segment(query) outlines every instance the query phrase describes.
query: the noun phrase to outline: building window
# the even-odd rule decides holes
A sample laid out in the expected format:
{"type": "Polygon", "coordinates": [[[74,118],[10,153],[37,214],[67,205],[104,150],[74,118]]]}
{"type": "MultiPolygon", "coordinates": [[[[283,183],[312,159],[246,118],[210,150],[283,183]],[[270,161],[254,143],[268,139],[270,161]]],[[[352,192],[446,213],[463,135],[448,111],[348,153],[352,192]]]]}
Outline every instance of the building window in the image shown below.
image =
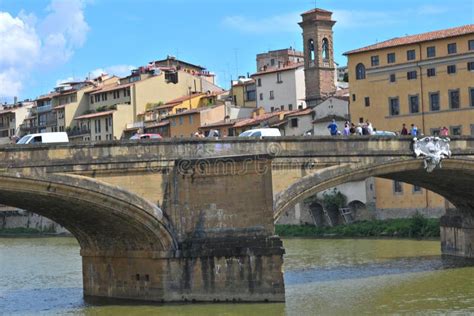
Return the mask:
{"type": "Polygon", "coordinates": [[[427,57],[429,58],[436,57],[436,50],[435,46],[429,46],[431,47],[427,47],[427,57]]]}
{"type": "Polygon", "coordinates": [[[92,96],[90,96],[90,100],[91,104],[94,104],[94,97],[92,96]]]}
{"type": "Polygon", "coordinates": [[[430,106],[430,110],[433,111],[439,111],[440,109],[440,103],[439,96],[439,92],[429,93],[430,106]]]}
{"type": "Polygon", "coordinates": [[[371,66],[378,66],[379,64],[379,56],[377,55],[375,56],[371,56],[371,66]]]}
{"type": "Polygon", "coordinates": [[[102,101],[107,101],[107,93],[103,93],[101,94],[102,96],[102,101]]]}
{"type": "Polygon", "coordinates": [[[472,107],[474,107],[474,88],[469,88],[470,105],[472,107]]]}
{"type": "Polygon", "coordinates": [[[272,112],[274,112],[275,108],[273,107],[271,107],[270,110],[272,112]]]}
{"type": "Polygon", "coordinates": [[[407,59],[408,61],[413,60],[417,59],[416,58],[416,54],[415,50],[408,50],[407,53],[407,59]]]}
{"type": "Polygon", "coordinates": [[[430,131],[431,135],[434,136],[439,136],[440,134],[440,128],[432,128],[430,131]]]}
{"type": "Polygon", "coordinates": [[[191,114],[189,117],[189,124],[193,124],[193,117],[191,114]]]}
{"type": "Polygon", "coordinates": [[[400,114],[399,101],[398,97],[394,97],[396,98],[389,98],[390,115],[393,116],[399,115],[400,114]]]}
{"type": "Polygon", "coordinates": [[[417,78],[417,71],[411,71],[407,72],[407,80],[413,80],[417,78]]]}
{"type": "Polygon", "coordinates": [[[474,50],[474,40],[469,40],[468,43],[468,50],[474,50]]]}
{"type": "Polygon", "coordinates": [[[292,118],[290,122],[291,122],[291,127],[293,128],[297,128],[298,126],[298,119],[296,118],[292,118]]]}
{"type": "Polygon", "coordinates": [[[275,65],[275,59],[271,59],[270,61],[270,65],[273,66],[275,65]]]}
{"type": "Polygon", "coordinates": [[[448,65],[447,68],[447,72],[448,74],[452,74],[456,73],[456,65],[448,65]]]}
{"type": "Polygon", "coordinates": [[[356,101],[356,95],[354,94],[352,94],[352,101],[356,101]]]}
{"type": "Polygon", "coordinates": [[[291,104],[288,105],[288,110],[291,111],[293,110],[293,105],[291,104]]]}
{"type": "Polygon", "coordinates": [[[462,126],[450,126],[450,134],[456,136],[458,136],[462,135],[462,126]]]}
{"type": "Polygon", "coordinates": [[[282,73],[281,72],[277,72],[277,83],[282,83],[283,82],[282,79],[282,73]]]}
{"type": "Polygon", "coordinates": [[[183,118],[181,115],[178,119],[179,121],[179,125],[182,125],[183,123],[183,118]]]}
{"type": "Polygon", "coordinates": [[[397,181],[393,181],[393,190],[395,194],[401,194],[403,193],[403,189],[402,182],[397,181]]]}
{"type": "Polygon", "coordinates": [[[329,59],[329,45],[328,40],[327,38],[323,38],[322,45],[322,57],[323,61],[328,61],[329,59]]]}
{"type": "Polygon", "coordinates": [[[271,101],[272,100],[274,99],[274,92],[272,89],[269,93],[269,97],[271,101]]]}
{"type": "Polygon", "coordinates": [[[394,74],[390,74],[389,81],[393,83],[394,82],[396,82],[396,75],[394,74]]]}
{"type": "Polygon", "coordinates": [[[258,78],[257,81],[257,86],[261,87],[262,86],[261,79],[262,78],[258,78]]]}
{"type": "Polygon", "coordinates": [[[474,62],[469,62],[468,61],[467,66],[468,71],[474,71],[474,62]]]}
{"type": "Polygon", "coordinates": [[[359,63],[356,67],[356,80],[366,79],[364,78],[366,77],[365,70],[365,66],[361,63],[359,63]]]}
{"type": "Polygon", "coordinates": [[[453,54],[457,53],[457,47],[456,43],[451,43],[447,45],[448,53],[449,54],[453,54]]]}
{"type": "Polygon", "coordinates": [[[396,62],[395,53],[388,53],[387,56],[387,63],[389,64],[394,63],[396,62]]]}
{"type": "Polygon", "coordinates": [[[370,98],[369,97],[365,97],[365,105],[366,107],[370,106],[370,98]]]}
{"type": "Polygon", "coordinates": [[[458,109],[460,106],[460,101],[459,90],[449,90],[448,95],[449,93],[449,100],[450,108],[453,109],[458,109]]]}
{"type": "Polygon", "coordinates": [[[263,93],[260,93],[259,96],[259,100],[263,100],[263,93]]]}
{"type": "Polygon", "coordinates": [[[431,68],[427,69],[427,76],[430,77],[436,76],[436,68],[431,68]]]}
{"type": "Polygon", "coordinates": [[[100,102],[100,94],[97,94],[93,97],[95,97],[95,102],[100,102]]]}
{"type": "Polygon", "coordinates": [[[414,185],[413,186],[413,192],[414,194],[419,193],[423,192],[422,191],[422,188],[420,186],[414,185]]]}
{"type": "Polygon", "coordinates": [[[284,111],[284,105],[281,105],[280,107],[281,111],[284,111]]]}
{"type": "Polygon", "coordinates": [[[410,96],[409,97],[409,101],[410,113],[419,113],[419,99],[418,95],[412,95],[410,96]]]}

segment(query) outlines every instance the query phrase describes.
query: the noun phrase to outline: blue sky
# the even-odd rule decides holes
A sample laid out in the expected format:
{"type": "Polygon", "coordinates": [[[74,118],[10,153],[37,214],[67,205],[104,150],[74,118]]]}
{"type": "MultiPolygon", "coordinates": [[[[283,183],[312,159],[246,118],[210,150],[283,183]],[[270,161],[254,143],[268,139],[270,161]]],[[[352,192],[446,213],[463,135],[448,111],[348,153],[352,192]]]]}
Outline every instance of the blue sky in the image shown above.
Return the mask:
{"type": "MultiPolygon", "coordinates": [[[[36,97],[51,90],[61,80],[83,78],[89,73],[96,74],[104,71],[124,76],[132,67],[145,64],[152,60],[165,58],[169,54],[190,62],[204,66],[216,73],[219,84],[228,88],[230,80],[238,75],[255,72],[255,57],[257,53],[291,46],[302,49],[301,33],[297,23],[300,19],[299,14],[314,7],[314,0],[66,0],[0,0],[0,101],[10,101],[13,95],[17,95],[22,99],[36,97]]],[[[317,0],[317,6],[334,12],[336,23],[334,36],[335,58],[340,65],[347,64],[343,52],[395,37],[474,23],[474,0],[401,0],[393,1],[371,0],[317,0]]]]}

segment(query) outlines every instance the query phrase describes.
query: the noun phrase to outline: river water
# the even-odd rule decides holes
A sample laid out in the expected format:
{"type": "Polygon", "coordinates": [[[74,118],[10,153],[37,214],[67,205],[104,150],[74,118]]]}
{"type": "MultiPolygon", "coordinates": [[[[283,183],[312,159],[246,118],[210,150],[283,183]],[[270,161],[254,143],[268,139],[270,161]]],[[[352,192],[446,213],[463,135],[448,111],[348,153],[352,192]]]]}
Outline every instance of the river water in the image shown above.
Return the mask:
{"type": "Polygon", "coordinates": [[[284,244],[286,249],[285,264],[286,303],[272,304],[232,304],[148,305],[127,303],[119,305],[108,305],[85,302],[82,295],[81,261],[77,242],[72,238],[41,238],[35,239],[19,238],[11,239],[0,239],[0,314],[11,315],[147,315],[152,314],[180,316],[223,315],[227,316],[240,315],[335,315],[440,313],[455,312],[461,314],[474,314],[474,267],[472,263],[441,259],[438,241],[384,240],[345,240],[285,239],[284,244]]]}

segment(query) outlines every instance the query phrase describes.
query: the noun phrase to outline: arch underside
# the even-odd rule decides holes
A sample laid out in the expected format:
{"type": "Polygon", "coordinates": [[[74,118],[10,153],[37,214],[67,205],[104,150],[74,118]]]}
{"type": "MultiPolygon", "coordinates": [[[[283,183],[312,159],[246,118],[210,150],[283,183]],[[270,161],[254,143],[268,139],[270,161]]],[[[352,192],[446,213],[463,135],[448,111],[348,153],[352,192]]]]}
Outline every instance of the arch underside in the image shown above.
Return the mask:
{"type": "Polygon", "coordinates": [[[442,162],[442,168],[437,167],[433,172],[429,173],[425,170],[423,160],[410,158],[401,159],[369,164],[344,164],[323,169],[302,178],[282,192],[278,193],[275,198],[274,209],[274,217],[276,221],[284,211],[307,198],[317,193],[344,183],[363,180],[370,177],[379,177],[408,183],[419,186],[434,192],[446,198],[460,210],[474,211],[474,161],[466,159],[447,159],[442,162]]]}
{"type": "Polygon", "coordinates": [[[163,216],[160,209],[147,201],[128,191],[83,176],[50,174],[46,176],[27,176],[18,174],[0,174],[0,203],[23,209],[51,219],[68,230],[77,238],[82,250],[95,251],[117,251],[167,251],[175,249],[177,244],[173,236],[171,226],[163,216]]]}

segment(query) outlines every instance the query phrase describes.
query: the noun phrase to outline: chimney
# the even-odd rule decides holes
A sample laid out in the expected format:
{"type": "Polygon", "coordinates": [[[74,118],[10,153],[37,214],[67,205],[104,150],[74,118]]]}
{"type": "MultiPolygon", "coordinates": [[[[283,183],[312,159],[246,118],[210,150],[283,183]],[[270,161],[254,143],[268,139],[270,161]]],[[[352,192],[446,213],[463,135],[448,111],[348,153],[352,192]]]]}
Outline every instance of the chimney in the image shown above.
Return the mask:
{"type": "Polygon", "coordinates": [[[14,99],[13,104],[16,105],[18,101],[18,100],[17,96],[14,96],[14,99]]]}

